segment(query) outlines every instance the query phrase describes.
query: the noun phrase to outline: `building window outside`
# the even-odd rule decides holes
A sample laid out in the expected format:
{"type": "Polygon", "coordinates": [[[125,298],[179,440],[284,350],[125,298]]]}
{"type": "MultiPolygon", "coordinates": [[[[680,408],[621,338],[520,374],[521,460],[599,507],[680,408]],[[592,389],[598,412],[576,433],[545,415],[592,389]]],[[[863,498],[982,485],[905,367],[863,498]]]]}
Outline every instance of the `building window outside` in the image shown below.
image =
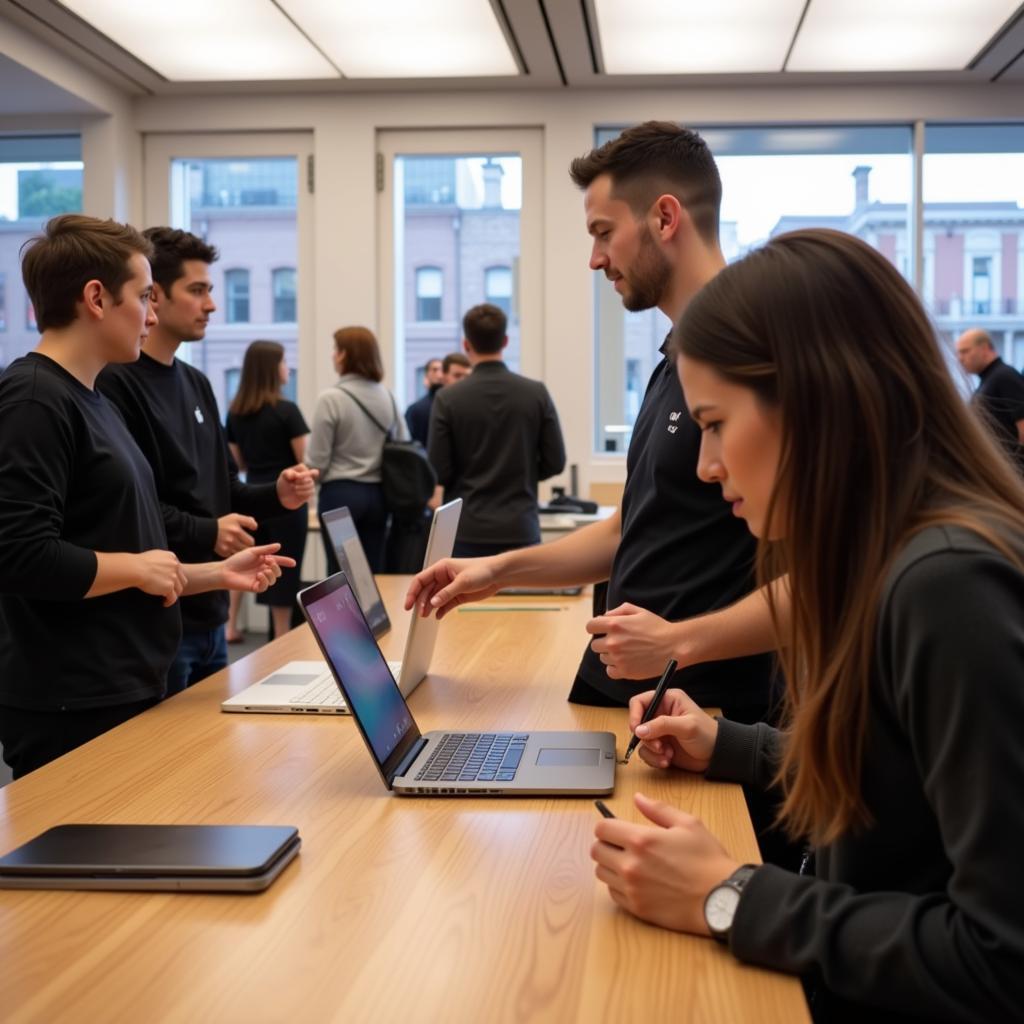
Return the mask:
{"type": "Polygon", "coordinates": [[[227,323],[248,323],[250,319],[250,275],[248,270],[240,269],[225,270],[226,317],[227,323]]]}
{"type": "Polygon", "coordinates": [[[416,321],[421,322],[434,322],[441,321],[443,285],[443,277],[441,269],[436,267],[421,267],[416,270],[416,321]]]}
{"type": "Polygon", "coordinates": [[[991,269],[992,261],[990,257],[974,257],[972,268],[972,283],[973,313],[980,315],[989,315],[992,311],[992,292],[991,269]]]}
{"type": "Polygon", "coordinates": [[[294,268],[280,268],[274,270],[272,276],[273,308],[273,322],[278,323],[293,323],[297,321],[296,290],[296,272],[294,268]]]}
{"type": "Polygon", "coordinates": [[[21,249],[30,238],[39,234],[46,222],[55,215],[82,212],[83,164],[81,158],[81,141],[79,135],[28,135],[0,134],[0,285],[0,367],[6,366],[33,349],[38,343],[37,328],[19,270],[21,249]]]}
{"type": "Polygon", "coordinates": [[[512,272],[510,267],[499,266],[487,268],[485,272],[485,301],[502,309],[506,316],[511,316],[511,302],[513,286],[512,272]]]}

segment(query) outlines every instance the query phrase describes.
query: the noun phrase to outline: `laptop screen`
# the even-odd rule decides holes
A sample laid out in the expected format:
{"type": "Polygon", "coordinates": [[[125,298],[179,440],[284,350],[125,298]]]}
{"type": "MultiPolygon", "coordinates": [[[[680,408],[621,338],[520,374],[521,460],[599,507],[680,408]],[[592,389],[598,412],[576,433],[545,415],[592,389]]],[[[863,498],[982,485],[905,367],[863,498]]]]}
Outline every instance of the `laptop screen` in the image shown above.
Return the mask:
{"type": "MultiPolygon", "coordinates": [[[[307,619],[336,675],[342,682],[346,702],[380,765],[393,753],[410,730],[417,732],[410,711],[366,622],[349,584],[345,581],[328,589],[327,593],[303,604],[307,619]]],[[[345,579],[339,574],[317,588],[345,579]]]]}
{"type": "Polygon", "coordinates": [[[375,637],[379,637],[391,627],[385,608],[349,510],[343,507],[322,513],[322,522],[326,529],[340,567],[346,574],[354,590],[363,612],[375,637]]]}

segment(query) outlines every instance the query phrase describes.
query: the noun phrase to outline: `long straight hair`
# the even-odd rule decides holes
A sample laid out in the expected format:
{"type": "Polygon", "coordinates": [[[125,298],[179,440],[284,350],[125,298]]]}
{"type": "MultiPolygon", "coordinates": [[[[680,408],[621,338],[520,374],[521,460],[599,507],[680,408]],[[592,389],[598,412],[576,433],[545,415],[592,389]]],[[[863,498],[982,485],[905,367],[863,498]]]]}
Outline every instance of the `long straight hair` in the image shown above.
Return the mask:
{"type": "Polygon", "coordinates": [[[835,231],[807,230],[781,235],[722,272],[692,301],[673,334],[673,352],[707,364],[728,381],[748,388],[778,413],[783,428],[780,461],[766,519],[765,535],[758,545],[758,578],[762,585],[787,573],[792,616],[783,628],[774,587],[767,591],[787,684],[785,725],[788,735],[779,777],[785,797],[779,816],[790,832],[820,843],[871,823],[861,789],[879,602],[888,569],[911,535],[932,524],[960,525],[974,531],[1017,565],[1022,564],[1013,539],[1024,537],[1024,484],[991,434],[958,394],[930,322],[914,292],[886,259],[858,238],[835,231]]]}
{"type": "Polygon", "coordinates": [[[276,405],[281,396],[280,366],[285,353],[283,346],[276,341],[258,340],[249,344],[244,357],[238,390],[228,410],[234,415],[244,416],[256,413],[266,405],[276,405]]]}

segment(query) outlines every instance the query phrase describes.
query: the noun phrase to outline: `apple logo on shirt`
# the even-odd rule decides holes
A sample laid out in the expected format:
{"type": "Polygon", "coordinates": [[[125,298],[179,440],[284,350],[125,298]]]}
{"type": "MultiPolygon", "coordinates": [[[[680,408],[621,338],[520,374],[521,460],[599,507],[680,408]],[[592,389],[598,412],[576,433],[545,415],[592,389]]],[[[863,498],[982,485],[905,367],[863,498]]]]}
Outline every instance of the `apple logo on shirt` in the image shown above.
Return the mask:
{"type": "Polygon", "coordinates": [[[196,419],[199,424],[204,424],[204,418],[200,409],[197,405],[194,411],[194,414],[196,419]]]}

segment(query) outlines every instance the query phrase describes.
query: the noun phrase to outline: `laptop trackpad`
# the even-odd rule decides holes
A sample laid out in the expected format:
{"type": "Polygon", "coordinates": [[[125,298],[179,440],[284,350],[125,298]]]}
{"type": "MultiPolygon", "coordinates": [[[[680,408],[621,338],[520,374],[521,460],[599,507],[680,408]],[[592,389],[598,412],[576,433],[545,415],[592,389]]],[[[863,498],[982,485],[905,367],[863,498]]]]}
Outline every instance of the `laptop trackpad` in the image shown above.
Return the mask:
{"type": "Polygon", "coordinates": [[[537,766],[544,767],[577,767],[598,766],[600,759],[600,748],[541,748],[538,752],[536,762],[537,766]]]}
{"type": "Polygon", "coordinates": [[[313,683],[319,676],[319,674],[309,674],[287,673],[278,672],[266,678],[260,682],[260,685],[295,686],[304,686],[313,683]]]}

